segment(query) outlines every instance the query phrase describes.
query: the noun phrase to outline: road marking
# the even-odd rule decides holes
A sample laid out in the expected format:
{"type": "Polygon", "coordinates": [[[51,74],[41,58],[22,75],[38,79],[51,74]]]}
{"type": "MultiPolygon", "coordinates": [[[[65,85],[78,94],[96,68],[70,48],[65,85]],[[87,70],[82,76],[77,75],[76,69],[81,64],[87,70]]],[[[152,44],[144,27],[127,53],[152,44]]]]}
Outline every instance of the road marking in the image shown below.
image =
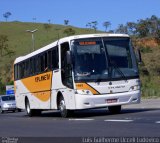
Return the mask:
{"type": "Polygon", "coordinates": [[[91,121],[95,119],[93,119],[69,119],[69,121],[91,121]]]}
{"type": "Polygon", "coordinates": [[[132,122],[134,120],[105,120],[103,121],[110,122],[132,122]]]}
{"type": "Polygon", "coordinates": [[[156,121],[157,124],[160,124],[160,121],[156,121]]]}

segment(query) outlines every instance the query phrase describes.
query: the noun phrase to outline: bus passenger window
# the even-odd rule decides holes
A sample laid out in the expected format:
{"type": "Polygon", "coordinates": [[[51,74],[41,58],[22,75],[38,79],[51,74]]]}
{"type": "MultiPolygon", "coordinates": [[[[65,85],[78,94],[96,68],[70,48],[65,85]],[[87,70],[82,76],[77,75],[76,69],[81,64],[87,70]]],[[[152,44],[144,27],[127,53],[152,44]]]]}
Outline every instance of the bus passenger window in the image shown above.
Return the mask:
{"type": "Polygon", "coordinates": [[[29,68],[29,60],[27,60],[26,63],[25,67],[26,65],[26,77],[30,76],[29,75],[30,68],[29,70],[30,66],[29,68]]]}
{"type": "Polygon", "coordinates": [[[44,71],[47,72],[48,70],[48,57],[47,59],[48,56],[47,51],[44,55],[44,71]]]}
{"type": "Polygon", "coordinates": [[[59,63],[58,52],[58,46],[57,46],[53,48],[52,53],[52,68],[54,69],[58,69],[59,68],[59,64],[57,63],[59,63]]]}
{"type": "Polygon", "coordinates": [[[29,74],[30,76],[33,75],[33,59],[31,57],[30,62],[30,73],[29,74]]]}
{"type": "Polygon", "coordinates": [[[37,56],[36,65],[36,74],[40,73],[41,71],[40,66],[41,68],[40,62],[41,64],[41,59],[39,55],[37,56]]]}
{"type": "Polygon", "coordinates": [[[40,57],[40,71],[43,72],[44,70],[44,56],[42,54],[40,57]]]}
{"type": "Polygon", "coordinates": [[[52,56],[51,51],[48,51],[48,70],[50,71],[52,68],[52,56]]]}
{"type": "Polygon", "coordinates": [[[36,71],[36,60],[34,56],[33,61],[33,75],[35,75],[36,71]]]}

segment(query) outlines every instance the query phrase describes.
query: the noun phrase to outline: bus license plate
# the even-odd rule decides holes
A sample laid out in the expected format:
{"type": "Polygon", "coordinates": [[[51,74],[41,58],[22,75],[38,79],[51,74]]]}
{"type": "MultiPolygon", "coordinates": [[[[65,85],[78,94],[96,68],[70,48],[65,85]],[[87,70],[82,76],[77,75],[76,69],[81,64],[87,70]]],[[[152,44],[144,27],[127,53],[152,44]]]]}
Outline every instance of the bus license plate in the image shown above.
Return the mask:
{"type": "Polygon", "coordinates": [[[117,99],[107,99],[106,102],[109,103],[116,103],[117,101],[117,99]]]}

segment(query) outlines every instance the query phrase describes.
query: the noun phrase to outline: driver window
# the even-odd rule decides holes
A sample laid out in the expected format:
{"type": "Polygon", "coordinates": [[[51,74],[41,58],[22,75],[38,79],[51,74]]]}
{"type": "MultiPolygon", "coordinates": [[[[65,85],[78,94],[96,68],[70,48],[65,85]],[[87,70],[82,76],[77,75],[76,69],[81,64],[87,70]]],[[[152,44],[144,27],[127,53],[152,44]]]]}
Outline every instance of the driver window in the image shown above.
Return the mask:
{"type": "Polygon", "coordinates": [[[70,88],[73,88],[72,75],[71,65],[67,64],[67,58],[66,54],[68,50],[69,52],[69,44],[70,43],[66,42],[62,44],[61,45],[61,65],[62,73],[61,71],[62,82],[64,85],[70,88]]]}

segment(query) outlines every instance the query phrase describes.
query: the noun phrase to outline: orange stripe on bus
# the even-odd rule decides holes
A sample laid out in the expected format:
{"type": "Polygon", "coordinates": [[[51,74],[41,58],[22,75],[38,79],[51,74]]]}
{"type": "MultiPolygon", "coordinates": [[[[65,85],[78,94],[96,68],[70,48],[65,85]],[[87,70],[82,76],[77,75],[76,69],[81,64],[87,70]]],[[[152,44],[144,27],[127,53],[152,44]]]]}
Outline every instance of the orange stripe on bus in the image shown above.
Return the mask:
{"type": "Polygon", "coordinates": [[[94,89],[94,88],[89,85],[85,83],[76,83],[76,88],[79,90],[89,90],[95,95],[99,94],[99,92],[94,89]]]}
{"type": "Polygon", "coordinates": [[[41,100],[44,101],[50,100],[49,99],[51,94],[50,89],[51,91],[52,74],[52,72],[48,72],[34,76],[22,79],[21,80],[24,86],[27,88],[28,92],[32,93],[36,97],[41,100]]]}
{"type": "Polygon", "coordinates": [[[44,92],[32,93],[32,94],[40,100],[46,102],[44,101],[48,101],[50,99],[51,91],[46,91],[44,92]]]}

